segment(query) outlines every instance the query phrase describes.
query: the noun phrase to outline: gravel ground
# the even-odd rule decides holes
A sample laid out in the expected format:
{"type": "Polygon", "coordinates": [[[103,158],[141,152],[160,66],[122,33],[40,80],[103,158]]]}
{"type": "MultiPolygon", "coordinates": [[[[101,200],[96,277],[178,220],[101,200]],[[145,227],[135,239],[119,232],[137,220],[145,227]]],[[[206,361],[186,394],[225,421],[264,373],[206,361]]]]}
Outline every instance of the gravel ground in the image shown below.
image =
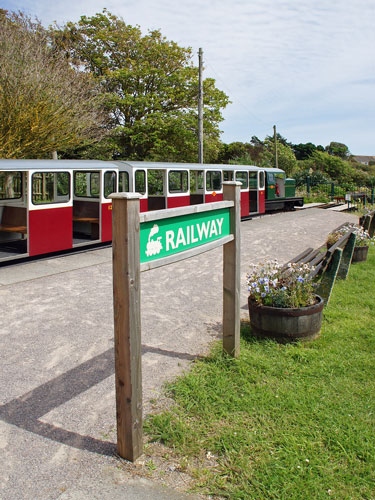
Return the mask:
{"type": "MultiPolygon", "coordinates": [[[[0,323],[1,363],[0,398],[0,447],[2,458],[0,473],[0,500],[45,500],[112,499],[183,498],[181,494],[164,488],[148,480],[150,464],[142,460],[135,466],[125,465],[115,455],[115,428],[111,248],[82,254],[0,268],[0,300],[3,308],[0,323]]],[[[208,351],[210,343],[221,336],[222,292],[222,250],[218,249],[189,260],[142,274],[142,359],[144,410],[146,414],[162,404],[162,383],[187,369],[190,361],[208,351]]],[[[245,277],[249,264],[267,258],[276,258],[281,262],[285,262],[308,246],[316,247],[323,243],[329,231],[346,221],[358,221],[354,215],[315,209],[265,216],[241,223],[242,239],[241,273],[243,280],[241,295],[241,316],[247,317],[247,294],[245,277]]],[[[165,470],[164,481],[179,489],[185,489],[190,481],[175,464],[165,470]]]]}

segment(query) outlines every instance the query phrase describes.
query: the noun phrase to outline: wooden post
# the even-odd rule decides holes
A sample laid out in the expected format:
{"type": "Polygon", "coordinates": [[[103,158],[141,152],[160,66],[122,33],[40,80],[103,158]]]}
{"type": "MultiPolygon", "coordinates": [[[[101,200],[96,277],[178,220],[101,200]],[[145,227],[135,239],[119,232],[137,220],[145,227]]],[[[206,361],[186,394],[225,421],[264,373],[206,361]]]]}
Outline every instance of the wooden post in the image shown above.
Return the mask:
{"type": "Polygon", "coordinates": [[[240,189],[241,183],[237,182],[223,182],[223,199],[226,201],[234,201],[234,207],[230,209],[230,222],[231,232],[234,236],[234,240],[228,243],[223,246],[223,351],[234,357],[238,357],[240,353],[240,243],[240,214],[241,210],[240,197],[240,189]]]}
{"type": "Polygon", "coordinates": [[[142,386],[141,363],[141,325],[140,302],[140,239],[139,195],[131,193],[112,194],[113,206],[112,214],[113,218],[113,278],[114,312],[115,358],[117,434],[117,446],[119,455],[130,461],[134,461],[143,453],[142,420],[142,386]]]}

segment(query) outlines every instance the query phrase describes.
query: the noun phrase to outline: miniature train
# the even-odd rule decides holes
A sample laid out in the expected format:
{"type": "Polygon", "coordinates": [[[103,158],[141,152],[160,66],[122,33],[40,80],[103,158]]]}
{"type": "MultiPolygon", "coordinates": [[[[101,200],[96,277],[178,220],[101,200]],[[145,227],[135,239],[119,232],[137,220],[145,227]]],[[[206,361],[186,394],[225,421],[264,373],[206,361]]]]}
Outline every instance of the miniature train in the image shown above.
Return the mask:
{"type": "Polygon", "coordinates": [[[197,164],[81,160],[0,160],[0,262],[57,252],[91,244],[110,242],[112,238],[112,207],[110,195],[115,192],[136,192],[140,194],[140,211],[165,209],[208,202],[221,201],[223,197],[222,181],[241,181],[241,217],[246,218],[273,210],[293,210],[295,206],[303,206],[303,198],[295,197],[295,180],[286,178],[285,172],[279,169],[240,165],[197,164]]]}

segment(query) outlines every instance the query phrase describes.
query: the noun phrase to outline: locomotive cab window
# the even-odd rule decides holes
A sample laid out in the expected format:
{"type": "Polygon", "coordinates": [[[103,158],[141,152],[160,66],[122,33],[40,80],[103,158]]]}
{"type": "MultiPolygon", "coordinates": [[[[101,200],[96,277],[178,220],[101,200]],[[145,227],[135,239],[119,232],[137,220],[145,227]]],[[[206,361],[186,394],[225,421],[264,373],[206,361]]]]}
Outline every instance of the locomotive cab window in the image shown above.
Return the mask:
{"type": "Polygon", "coordinates": [[[169,192],[172,193],[186,193],[188,190],[188,172],[186,171],[170,171],[168,175],[169,181],[169,192]]]}
{"type": "Polygon", "coordinates": [[[115,171],[108,171],[104,173],[104,197],[107,199],[111,194],[116,192],[117,190],[117,175],[115,171]]]}
{"type": "Polygon", "coordinates": [[[275,178],[273,173],[269,173],[268,171],[267,176],[268,183],[273,184],[275,182],[275,178]]]}
{"type": "Polygon", "coordinates": [[[99,172],[74,172],[74,194],[76,197],[93,198],[99,198],[100,186],[100,176],[99,172]]]}
{"type": "Polygon", "coordinates": [[[222,185],[221,176],[221,172],[219,171],[207,171],[206,174],[206,190],[209,191],[217,191],[221,190],[222,185]]]}
{"type": "Polygon", "coordinates": [[[0,200],[13,200],[22,198],[23,193],[22,186],[22,172],[13,172],[0,172],[0,200]]]}
{"type": "Polygon", "coordinates": [[[285,197],[285,174],[281,173],[276,173],[275,176],[275,192],[276,196],[281,197],[285,197]]]}
{"type": "Polygon", "coordinates": [[[235,173],[236,181],[241,182],[241,190],[247,190],[248,186],[248,173],[245,171],[239,171],[235,173]]]}
{"type": "Polygon", "coordinates": [[[67,172],[40,172],[32,174],[32,203],[35,205],[57,203],[64,203],[69,202],[70,196],[70,174],[67,172]]]}

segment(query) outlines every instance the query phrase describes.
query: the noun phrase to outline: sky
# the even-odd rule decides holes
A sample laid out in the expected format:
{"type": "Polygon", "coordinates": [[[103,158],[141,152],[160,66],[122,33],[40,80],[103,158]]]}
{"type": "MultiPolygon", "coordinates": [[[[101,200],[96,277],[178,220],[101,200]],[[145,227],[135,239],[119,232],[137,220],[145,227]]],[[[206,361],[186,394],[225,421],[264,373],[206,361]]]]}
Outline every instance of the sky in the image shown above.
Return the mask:
{"type": "Polygon", "coordinates": [[[55,2],[44,0],[0,0],[0,7],[12,11],[22,10],[47,26],[55,21],[60,25],[68,21],[77,21],[81,15],[93,15],[105,8],[131,25],[139,25],[143,32],[159,28],[163,35],[183,47],[193,47],[194,63],[198,65],[198,48],[203,48],[204,77],[215,78],[217,87],[227,93],[231,102],[223,112],[224,120],[220,125],[223,142],[248,142],[254,134],[261,139],[273,134],[273,124],[280,134],[294,144],[310,142],[327,146],[331,141],[344,142],[355,155],[375,155],[375,0],[137,0],[90,0],[55,2]]]}

